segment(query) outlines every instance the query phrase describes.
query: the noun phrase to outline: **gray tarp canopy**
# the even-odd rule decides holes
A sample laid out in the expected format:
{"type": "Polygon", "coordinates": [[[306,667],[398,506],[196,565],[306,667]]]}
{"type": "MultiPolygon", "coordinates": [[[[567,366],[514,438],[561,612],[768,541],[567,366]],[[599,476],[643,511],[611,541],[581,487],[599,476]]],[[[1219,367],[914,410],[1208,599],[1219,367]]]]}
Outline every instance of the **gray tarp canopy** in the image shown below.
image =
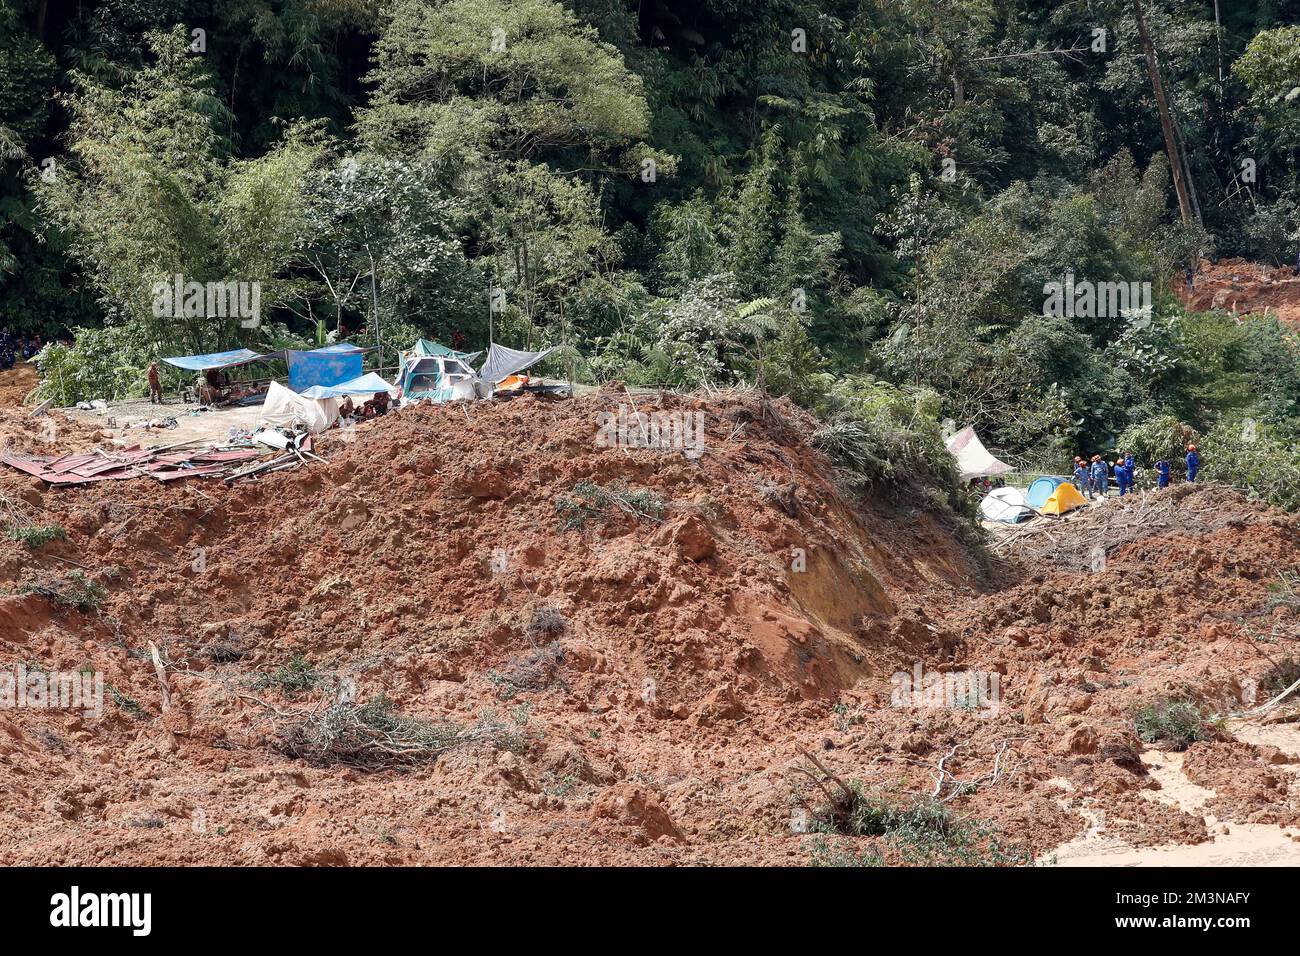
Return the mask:
{"type": "Polygon", "coordinates": [[[519,351],[496,344],[491,344],[487,358],[479,372],[482,378],[494,384],[499,383],[510,376],[526,369],[547,356],[556,349],[550,348],[540,352],[519,351]]]}

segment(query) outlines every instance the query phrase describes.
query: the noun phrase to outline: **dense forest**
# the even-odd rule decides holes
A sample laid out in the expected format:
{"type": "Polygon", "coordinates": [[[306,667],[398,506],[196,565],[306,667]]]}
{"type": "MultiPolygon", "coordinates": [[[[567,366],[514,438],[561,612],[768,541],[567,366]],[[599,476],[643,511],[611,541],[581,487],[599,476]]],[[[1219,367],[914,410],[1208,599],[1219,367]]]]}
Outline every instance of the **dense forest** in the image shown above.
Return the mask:
{"type": "Polygon", "coordinates": [[[865,481],[944,475],[941,423],[974,424],[988,443],[1029,468],[1060,468],[1074,453],[1126,448],[1149,460],[1201,439],[1208,473],[1286,505],[1300,505],[1300,358],[1294,333],[1274,318],[1187,311],[1174,294],[1196,262],[1237,256],[1274,266],[1300,263],[1300,0],[1092,0],[1043,4],[1014,0],[0,0],[0,326],[45,341],[39,364],[65,400],[143,394],[146,365],[158,355],[350,341],[381,345],[387,364],[419,335],[464,348],[561,346],[548,370],[557,376],[684,389],[750,384],[815,410],[825,424],[816,440],[865,481]],[[157,314],[157,287],[173,281],[257,283],[262,317],[157,314]],[[1150,288],[1150,300],[1110,309],[1047,309],[1048,285],[1087,282],[1150,288]]]}

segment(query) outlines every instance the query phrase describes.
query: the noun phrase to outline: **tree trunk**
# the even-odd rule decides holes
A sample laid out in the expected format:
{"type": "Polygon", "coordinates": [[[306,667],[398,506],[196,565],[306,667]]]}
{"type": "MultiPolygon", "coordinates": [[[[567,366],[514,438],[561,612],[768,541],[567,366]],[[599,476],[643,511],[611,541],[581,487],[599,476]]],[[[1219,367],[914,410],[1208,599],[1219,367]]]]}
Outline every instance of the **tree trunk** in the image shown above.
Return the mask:
{"type": "Polygon", "coordinates": [[[1165,94],[1155,50],[1147,31],[1140,0],[1133,0],[1134,14],[1139,35],[1143,48],[1160,120],[1182,219],[1185,224],[1199,221],[1187,184],[1187,169],[1178,145],[1172,117],[1165,94]]]}

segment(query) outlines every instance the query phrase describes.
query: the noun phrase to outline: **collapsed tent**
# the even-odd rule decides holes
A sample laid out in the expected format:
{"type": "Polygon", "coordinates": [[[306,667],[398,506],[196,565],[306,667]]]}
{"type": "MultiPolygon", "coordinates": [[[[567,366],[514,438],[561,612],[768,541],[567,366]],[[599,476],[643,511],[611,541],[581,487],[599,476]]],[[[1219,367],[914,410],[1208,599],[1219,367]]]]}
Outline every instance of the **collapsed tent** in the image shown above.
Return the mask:
{"type": "Polygon", "coordinates": [[[224,352],[164,358],[163,362],[183,370],[197,372],[229,368],[257,362],[268,362],[285,359],[286,353],[282,351],[264,354],[257,353],[249,349],[237,349],[224,352]]]}
{"type": "Polygon", "coordinates": [[[449,357],[459,359],[467,363],[471,362],[483,353],[481,351],[471,352],[462,352],[451,349],[434,341],[420,338],[410,352],[419,357],[449,357]]]}
{"type": "Polygon", "coordinates": [[[1026,505],[1026,501],[1023,495],[1018,489],[1011,487],[1002,487],[994,490],[984,497],[979,506],[981,513],[986,520],[1009,523],[1018,523],[1029,519],[1035,514],[1034,510],[1026,505]]]}
{"type": "Polygon", "coordinates": [[[949,452],[956,458],[961,480],[966,481],[976,478],[997,476],[1013,471],[1013,466],[998,460],[987,451],[972,427],[968,426],[947,439],[946,446],[949,452]]]}
{"type": "Polygon", "coordinates": [[[555,351],[554,347],[539,352],[519,351],[496,344],[491,344],[487,359],[479,371],[480,378],[494,385],[532,366],[555,351]]]}
{"type": "Polygon", "coordinates": [[[443,402],[455,399],[472,399],[476,397],[475,385],[477,377],[472,368],[463,360],[454,356],[416,355],[413,351],[405,356],[398,382],[404,403],[426,400],[434,402],[443,402]]]}
{"type": "Polygon", "coordinates": [[[288,385],[291,390],[299,392],[316,385],[331,386],[360,377],[363,371],[363,353],[368,350],[346,343],[339,343],[311,351],[287,351],[288,375],[288,385]]]}
{"type": "Polygon", "coordinates": [[[1062,515],[1079,507],[1085,506],[1087,501],[1072,482],[1067,481],[1059,485],[1039,510],[1042,514],[1051,515],[1062,515]]]}
{"type": "Polygon", "coordinates": [[[341,399],[334,397],[316,399],[297,394],[273,380],[269,385],[265,400],[258,421],[259,427],[265,425],[291,429],[301,426],[313,434],[327,430],[337,419],[341,399]]]}
{"type": "Polygon", "coordinates": [[[1027,503],[1033,508],[1041,509],[1062,484],[1071,483],[1069,478],[1058,476],[1045,476],[1034,480],[1029,486],[1025,495],[1027,503]]]}

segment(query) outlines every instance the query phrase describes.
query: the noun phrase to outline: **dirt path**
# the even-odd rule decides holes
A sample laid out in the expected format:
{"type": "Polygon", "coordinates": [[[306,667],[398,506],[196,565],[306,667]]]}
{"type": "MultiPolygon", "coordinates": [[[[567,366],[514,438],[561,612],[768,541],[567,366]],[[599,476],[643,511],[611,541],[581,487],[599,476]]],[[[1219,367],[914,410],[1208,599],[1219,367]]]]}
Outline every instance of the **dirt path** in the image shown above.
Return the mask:
{"type": "MultiPolygon", "coordinates": [[[[1040,858],[1039,862],[1064,866],[1123,866],[1127,867],[1184,866],[1300,866],[1300,828],[1271,824],[1223,823],[1212,813],[1200,812],[1217,792],[1194,783],[1184,771],[1184,754],[1151,750],[1140,757],[1160,789],[1143,792],[1142,797],[1202,816],[1213,839],[1209,842],[1189,845],[1179,844],[1138,848],[1107,834],[1105,815],[1084,804],[1077,808],[1089,825],[1085,832],[1040,858]]],[[[1300,756],[1300,729],[1292,724],[1271,725],[1241,724],[1233,727],[1233,736],[1256,745],[1272,745],[1296,758],[1300,756]]]]}
{"type": "Polygon", "coordinates": [[[120,445],[170,443],[198,439],[219,442],[228,440],[230,429],[250,430],[255,427],[261,411],[261,405],[203,410],[198,405],[181,403],[169,398],[167,405],[153,405],[146,399],[116,402],[104,410],[64,409],[65,413],[74,420],[96,426],[111,436],[113,442],[120,445]],[[141,424],[153,420],[162,421],[174,417],[176,425],[170,428],[149,427],[141,424]]]}

